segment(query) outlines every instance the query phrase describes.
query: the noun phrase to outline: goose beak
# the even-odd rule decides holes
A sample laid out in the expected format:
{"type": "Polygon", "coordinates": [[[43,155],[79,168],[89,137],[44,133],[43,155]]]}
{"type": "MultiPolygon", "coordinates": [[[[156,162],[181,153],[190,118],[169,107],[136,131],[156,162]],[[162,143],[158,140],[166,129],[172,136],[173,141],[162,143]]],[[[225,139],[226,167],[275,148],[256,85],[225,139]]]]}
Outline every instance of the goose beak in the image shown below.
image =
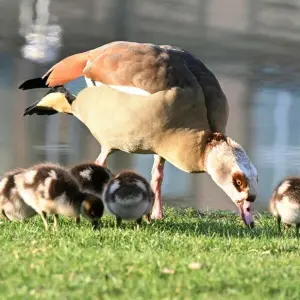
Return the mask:
{"type": "Polygon", "coordinates": [[[247,200],[244,200],[237,202],[237,206],[239,210],[240,215],[242,219],[246,226],[248,226],[251,228],[255,227],[254,226],[254,221],[253,216],[251,210],[251,208],[252,202],[251,202],[247,200]]]}

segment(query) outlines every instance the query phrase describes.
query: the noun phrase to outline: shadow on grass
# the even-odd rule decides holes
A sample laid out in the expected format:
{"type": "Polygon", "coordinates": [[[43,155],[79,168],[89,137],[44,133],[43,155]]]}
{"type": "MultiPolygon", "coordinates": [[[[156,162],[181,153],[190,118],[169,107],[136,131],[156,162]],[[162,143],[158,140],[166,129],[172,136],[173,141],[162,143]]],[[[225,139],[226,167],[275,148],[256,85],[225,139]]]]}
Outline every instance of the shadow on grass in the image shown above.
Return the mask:
{"type": "Polygon", "coordinates": [[[152,226],[151,230],[156,230],[169,232],[173,234],[177,233],[195,236],[220,237],[256,238],[259,237],[277,238],[281,236],[276,227],[275,223],[269,222],[265,222],[260,224],[259,219],[256,223],[255,228],[248,228],[240,222],[239,217],[233,215],[227,219],[225,218],[192,218],[190,223],[184,220],[180,222],[166,219],[161,221],[154,221],[151,226],[152,226]]]}
{"type": "MultiPolygon", "coordinates": [[[[221,211],[213,211],[201,213],[193,209],[181,209],[168,207],[166,210],[166,217],[162,220],[153,220],[149,226],[144,221],[140,230],[149,230],[150,234],[154,232],[167,232],[173,234],[179,233],[180,234],[195,236],[218,237],[256,238],[263,237],[277,238],[283,235],[277,231],[276,220],[269,214],[257,214],[255,218],[255,227],[251,229],[245,226],[238,215],[231,212],[221,211]]],[[[115,218],[111,216],[104,219],[100,228],[115,228],[115,218]]],[[[135,230],[135,221],[124,221],[119,229],[120,230],[135,230]]]]}
{"type": "MultiPolygon", "coordinates": [[[[278,232],[275,219],[266,213],[256,215],[256,226],[252,229],[246,227],[242,222],[240,217],[232,212],[216,211],[201,213],[193,209],[187,209],[171,208],[169,207],[165,209],[166,215],[164,219],[159,221],[154,221],[148,226],[144,221],[140,229],[141,231],[146,230],[150,234],[156,232],[166,232],[172,234],[183,234],[189,236],[223,237],[252,238],[266,237],[271,238],[277,238],[283,235],[278,232]]],[[[83,219],[81,223],[76,225],[73,220],[66,218],[62,218],[59,225],[60,229],[81,228],[79,229],[89,228],[93,230],[90,222],[83,219]]],[[[21,226],[16,224],[6,224],[11,229],[15,229],[18,227],[26,227],[37,230],[43,230],[42,222],[39,218],[35,218],[23,223],[21,226]]],[[[96,231],[103,229],[116,229],[116,222],[114,217],[106,215],[100,222],[100,226],[96,231]]],[[[119,230],[131,230],[135,231],[135,221],[126,222],[125,220],[119,230]]],[[[294,237],[294,230],[289,230],[288,236],[294,237]]],[[[4,223],[0,225],[5,226],[4,223]]]]}

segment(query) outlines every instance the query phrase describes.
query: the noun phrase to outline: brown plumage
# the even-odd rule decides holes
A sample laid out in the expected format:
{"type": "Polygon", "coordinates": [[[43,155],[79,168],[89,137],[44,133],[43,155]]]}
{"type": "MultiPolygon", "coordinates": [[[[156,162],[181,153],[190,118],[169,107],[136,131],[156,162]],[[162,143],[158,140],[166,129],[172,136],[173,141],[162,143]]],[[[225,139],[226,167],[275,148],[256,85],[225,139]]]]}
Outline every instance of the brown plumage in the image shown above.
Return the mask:
{"type": "MultiPolygon", "coordinates": [[[[116,41],[89,51],[73,55],[64,59],[56,64],[46,72],[44,76],[40,79],[43,84],[39,87],[53,87],[65,84],[81,76],[110,85],[126,86],[139,88],[152,94],[161,91],[167,90],[173,87],[177,87],[184,88],[197,85],[202,87],[209,112],[213,114],[217,113],[215,109],[220,106],[219,116],[224,108],[224,121],[211,119],[211,126],[215,126],[214,131],[221,131],[226,126],[228,114],[228,105],[224,94],[217,80],[212,72],[199,60],[189,52],[178,47],[163,45],[158,45],[143,43],[128,42],[116,41]],[[221,126],[217,126],[219,122],[221,126]]],[[[22,89],[32,88],[29,84],[25,82],[19,87],[22,89]]]]}
{"type": "Polygon", "coordinates": [[[181,170],[191,173],[207,172],[212,178],[227,194],[237,206],[245,223],[252,224],[251,203],[255,199],[257,191],[257,172],[243,148],[225,135],[228,116],[228,102],[215,76],[202,62],[186,50],[177,47],[128,42],[113,42],[98,48],[63,59],[50,69],[43,77],[28,80],[21,85],[20,89],[28,89],[44,87],[53,87],[52,92],[26,110],[25,114],[47,114],[47,108],[50,115],[55,111],[73,114],[86,125],[101,145],[101,152],[97,160],[98,165],[105,166],[107,158],[113,152],[119,150],[131,153],[154,154],[151,185],[155,194],[155,202],[151,217],[158,219],[163,218],[161,192],[165,159],[181,170]],[[70,97],[68,91],[59,86],[83,75],[90,87],[80,92],[76,98],[70,97]],[[233,184],[234,180],[233,176],[243,176],[245,185],[239,190],[233,184]]]}
{"type": "Polygon", "coordinates": [[[139,229],[140,224],[144,215],[147,223],[150,223],[150,212],[152,208],[154,199],[154,194],[147,180],[137,173],[130,171],[124,171],[119,174],[109,181],[105,189],[104,196],[104,201],[106,209],[112,214],[116,216],[117,226],[121,225],[122,220],[135,220],[139,229]]]}
{"type": "Polygon", "coordinates": [[[108,182],[113,176],[109,169],[103,167],[96,164],[92,162],[93,163],[84,163],[76,165],[69,169],[70,172],[79,183],[83,192],[90,193],[96,195],[101,198],[104,188],[108,182]]]}
{"type": "Polygon", "coordinates": [[[15,175],[15,183],[19,193],[27,205],[33,208],[36,212],[40,214],[44,223],[45,228],[48,229],[48,225],[45,214],[54,214],[54,226],[57,227],[57,216],[60,215],[71,217],[75,217],[78,222],[80,213],[86,218],[93,222],[98,220],[103,215],[103,204],[99,202],[96,196],[81,192],[79,185],[75,178],[66,170],[58,165],[50,164],[40,164],[30,168],[23,172],[15,175]]]}
{"type": "MultiPolygon", "coordinates": [[[[82,192],[94,196],[94,205],[98,205],[98,211],[102,210],[101,215],[102,217],[104,210],[103,200],[102,195],[103,197],[103,191],[108,182],[113,176],[109,169],[105,168],[94,163],[81,163],[83,164],[76,165],[69,169],[69,170],[72,175],[78,182],[80,186],[82,192]]],[[[94,228],[97,228],[99,224],[97,221],[93,221],[94,228]]]]}
{"type": "Polygon", "coordinates": [[[25,171],[24,169],[15,169],[17,170],[10,171],[4,174],[0,182],[0,207],[2,216],[7,219],[11,221],[16,220],[23,221],[36,215],[36,211],[26,204],[20,195],[17,188],[16,188],[14,176],[21,173],[25,171]]]}
{"type": "Polygon", "coordinates": [[[212,131],[225,132],[228,116],[228,104],[225,96],[217,80],[212,72],[199,60],[189,52],[181,48],[167,45],[157,45],[145,43],[125,42],[113,42],[86,52],[73,55],[64,59],[53,66],[40,78],[31,79],[20,85],[20,89],[25,89],[52,87],[61,86],[81,76],[109,85],[133,87],[141,89],[151,94],[161,91],[165,91],[175,87],[183,88],[197,87],[203,90],[205,105],[208,112],[207,117],[212,131]]]}

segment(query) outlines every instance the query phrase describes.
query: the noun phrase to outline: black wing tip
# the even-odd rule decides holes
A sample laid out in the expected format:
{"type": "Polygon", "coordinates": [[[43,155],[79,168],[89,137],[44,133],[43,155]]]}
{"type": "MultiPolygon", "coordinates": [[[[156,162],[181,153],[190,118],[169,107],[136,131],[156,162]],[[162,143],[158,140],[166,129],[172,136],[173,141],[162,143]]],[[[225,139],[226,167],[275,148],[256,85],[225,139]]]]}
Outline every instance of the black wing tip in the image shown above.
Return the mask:
{"type": "Polygon", "coordinates": [[[39,101],[35,103],[34,103],[25,109],[23,116],[36,114],[37,115],[52,115],[58,113],[57,111],[51,108],[45,107],[39,107],[35,106],[39,103],[39,101]]]}
{"type": "Polygon", "coordinates": [[[39,88],[47,88],[49,87],[48,84],[46,84],[48,78],[50,74],[50,72],[48,75],[43,78],[40,77],[34,78],[27,80],[20,85],[19,88],[19,89],[24,90],[39,88]]]}
{"type": "Polygon", "coordinates": [[[23,116],[29,115],[34,113],[35,112],[31,112],[37,107],[35,106],[39,103],[37,102],[34,103],[25,109],[23,116]]]}
{"type": "Polygon", "coordinates": [[[46,84],[46,80],[42,78],[32,78],[34,79],[30,79],[22,83],[19,87],[19,89],[24,90],[26,90],[38,88],[48,88],[48,85],[46,84]]]}
{"type": "Polygon", "coordinates": [[[18,89],[25,90],[26,89],[26,85],[28,81],[28,80],[24,82],[18,87],[18,89]]]}
{"type": "Polygon", "coordinates": [[[26,110],[23,115],[24,116],[37,114],[35,115],[48,115],[48,116],[58,113],[56,110],[40,109],[33,109],[31,110],[26,112],[26,110]]]}

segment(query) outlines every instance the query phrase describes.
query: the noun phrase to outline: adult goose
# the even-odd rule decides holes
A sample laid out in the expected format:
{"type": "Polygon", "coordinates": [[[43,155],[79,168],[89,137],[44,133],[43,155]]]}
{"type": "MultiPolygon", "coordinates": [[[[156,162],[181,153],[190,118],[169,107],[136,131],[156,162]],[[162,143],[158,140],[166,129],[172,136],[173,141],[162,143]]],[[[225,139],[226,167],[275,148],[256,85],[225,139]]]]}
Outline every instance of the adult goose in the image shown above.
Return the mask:
{"type": "Polygon", "coordinates": [[[181,170],[190,173],[207,172],[237,206],[244,222],[248,225],[254,224],[251,211],[251,205],[257,195],[257,171],[244,150],[240,145],[225,135],[228,113],[228,105],[227,100],[215,76],[200,60],[184,49],[167,45],[161,45],[120,41],[110,43],[92,50],[67,57],[49,69],[43,77],[30,79],[21,84],[20,89],[51,88],[44,98],[27,108],[24,115],[37,114],[50,115],[59,112],[73,114],[86,125],[101,145],[101,152],[97,159],[98,164],[105,166],[108,155],[117,150],[133,153],[154,154],[151,185],[155,194],[155,201],[151,218],[158,219],[163,218],[161,191],[165,159],[181,170]],[[89,87],[85,88],[75,97],[66,90],[63,85],[83,75],[89,87]]]}

